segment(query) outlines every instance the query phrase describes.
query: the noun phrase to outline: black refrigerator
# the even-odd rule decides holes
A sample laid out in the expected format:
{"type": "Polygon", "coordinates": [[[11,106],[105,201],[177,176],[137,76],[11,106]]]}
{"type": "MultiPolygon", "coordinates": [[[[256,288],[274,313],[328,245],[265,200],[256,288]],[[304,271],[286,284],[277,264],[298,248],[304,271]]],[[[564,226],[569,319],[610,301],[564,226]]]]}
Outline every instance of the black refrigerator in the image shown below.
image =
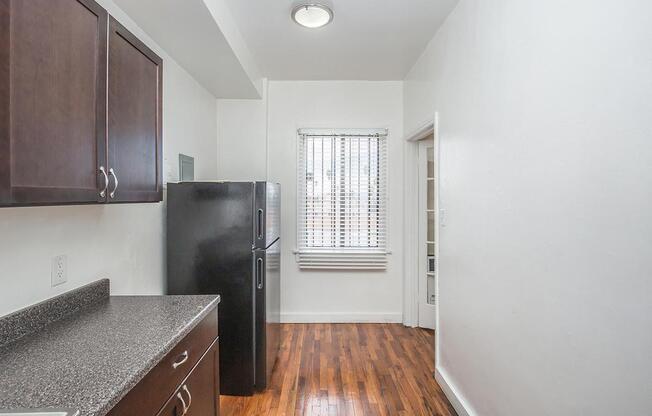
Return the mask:
{"type": "Polygon", "coordinates": [[[249,395],[266,388],[278,353],[280,334],[280,185],[266,182],[189,182],[168,185],[167,206],[167,294],[221,294],[219,307],[220,389],[223,395],[249,395]]]}

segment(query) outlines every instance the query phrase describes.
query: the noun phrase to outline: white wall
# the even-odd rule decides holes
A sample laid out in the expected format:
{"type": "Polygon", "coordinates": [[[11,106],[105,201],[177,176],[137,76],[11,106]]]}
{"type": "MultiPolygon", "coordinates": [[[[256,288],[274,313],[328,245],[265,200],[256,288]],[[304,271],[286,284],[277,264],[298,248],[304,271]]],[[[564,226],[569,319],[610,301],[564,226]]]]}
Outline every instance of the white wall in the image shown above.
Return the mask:
{"type": "Polygon", "coordinates": [[[652,320],[652,26],[652,2],[645,0],[600,1],[462,0],[405,81],[406,131],[414,128],[434,110],[439,110],[441,129],[441,203],[446,212],[446,227],[441,230],[439,346],[438,372],[467,405],[468,413],[482,415],[645,415],[652,409],[652,320]]]}
{"type": "Polygon", "coordinates": [[[321,82],[270,81],[268,86],[269,118],[269,180],[282,183],[282,234],[283,238],[281,308],[282,318],[285,322],[390,321],[400,322],[402,317],[402,201],[403,157],[402,82],[325,81],[321,82]],[[293,254],[296,244],[297,129],[302,127],[347,128],[389,128],[389,223],[390,247],[393,252],[386,272],[362,272],[340,271],[334,272],[300,271],[293,254]]]}
{"type": "Polygon", "coordinates": [[[217,99],[218,135],[218,176],[220,180],[243,181],[266,181],[267,175],[267,80],[263,80],[262,99],[217,99]]]}
{"type": "MultiPolygon", "coordinates": [[[[164,204],[130,204],[110,206],[79,206],[0,209],[0,263],[2,270],[0,277],[0,315],[50,297],[102,277],[111,278],[113,292],[119,294],[161,294],[164,287],[164,204]],[[51,258],[61,254],[68,255],[68,283],[54,288],[50,287],[51,258]]],[[[113,15],[164,59],[163,91],[165,179],[178,179],[178,152],[196,157],[196,177],[206,179],[216,178],[217,137],[216,100],[146,36],[109,0],[97,0],[113,15]]]]}
{"type": "Polygon", "coordinates": [[[287,322],[386,321],[400,322],[402,318],[402,203],[403,159],[402,82],[369,82],[325,81],[319,82],[269,81],[265,86],[263,100],[218,100],[218,134],[219,138],[218,177],[225,180],[267,180],[280,182],[282,186],[283,255],[282,290],[282,319],[287,322]],[[392,252],[387,272],[349,272],[345,271],[309,272],[299,270],[293,252],[296,247],[296,159],[297,127],[390,128],[390,182],[390,247],[392,252]]]}

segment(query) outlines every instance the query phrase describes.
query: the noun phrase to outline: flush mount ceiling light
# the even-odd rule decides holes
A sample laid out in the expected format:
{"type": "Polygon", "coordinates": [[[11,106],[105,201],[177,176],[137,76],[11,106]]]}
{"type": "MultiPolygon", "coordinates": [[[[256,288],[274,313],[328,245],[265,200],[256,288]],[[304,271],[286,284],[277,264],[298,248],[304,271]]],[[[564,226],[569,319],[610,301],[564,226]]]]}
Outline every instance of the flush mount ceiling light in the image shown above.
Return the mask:
{"type": "Polygon", "coordinates": [[[329,7],[318,4],[303,4],[293,8],[291,15],[293,20],[300,25],[309,28],[320,28],[330,23],[333,19],[333,12],[329,7]]]}

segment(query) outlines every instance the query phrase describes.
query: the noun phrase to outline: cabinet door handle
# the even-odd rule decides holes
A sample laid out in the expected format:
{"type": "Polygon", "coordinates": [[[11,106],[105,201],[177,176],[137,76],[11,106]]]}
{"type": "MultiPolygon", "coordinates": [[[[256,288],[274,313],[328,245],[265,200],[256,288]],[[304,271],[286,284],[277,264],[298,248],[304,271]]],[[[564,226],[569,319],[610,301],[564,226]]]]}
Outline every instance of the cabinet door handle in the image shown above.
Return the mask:
{"type": "Polygon", "coordinates": [[[100,191],[99,196],[103,198],[106,196],[106,192],[108,188],[109,184],[109,179],[106,171],[104,166],[100,166],[99,170],[102,175],[103,175],[104,179],[104,186],[102,190],[100,191]]]}
{"type": "Polygon", "coordinates": [[[182,415],[184,415],[187,413],[188,409],[188,408],[184,399],[180,391],[177,394],[177,397],[181,402],[183,408],[183,412],[182,415]]]}
{"type": "Polygon", "coordinates": [[[187,385],[183,385],[182,389],[187,393],[188,397],[187,411],[188,410],[189,410],[191,406],[192,402],[192,397],[190,392],[188,388],[187,389],[187,385]]]}
{"type": "Polygon", "coordinates": [[[188,360],[189,356],[187,349],[186,351],[185,351],[179,355],[179,359],[172,364],[173,369],[175,369],[183,364],[188,360]]]}
{"type": "Polygon", "coordinates": [[[115,181],[115,185],[113,189],[109,195],[111,199],[115,198],[115,194],[118,188],[119,183],[118,178],[113,168],[110,168],[109,171],[109,175],[113,176],[115,181]]]}

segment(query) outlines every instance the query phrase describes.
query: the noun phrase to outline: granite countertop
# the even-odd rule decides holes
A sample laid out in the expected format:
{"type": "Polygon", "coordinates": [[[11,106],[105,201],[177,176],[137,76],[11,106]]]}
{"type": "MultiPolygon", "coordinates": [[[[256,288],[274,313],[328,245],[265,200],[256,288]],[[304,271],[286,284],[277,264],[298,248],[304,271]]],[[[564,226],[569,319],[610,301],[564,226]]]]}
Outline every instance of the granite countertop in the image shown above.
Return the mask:
{"type": "Polygon", "coordinates": [[[220,302],[219,296],[202,296],[113,296],[104,298],[84,308],[0,348],[0,409],[50,407],[78,409],[81,416],[104,416],[186,335],[220,302]]]}

